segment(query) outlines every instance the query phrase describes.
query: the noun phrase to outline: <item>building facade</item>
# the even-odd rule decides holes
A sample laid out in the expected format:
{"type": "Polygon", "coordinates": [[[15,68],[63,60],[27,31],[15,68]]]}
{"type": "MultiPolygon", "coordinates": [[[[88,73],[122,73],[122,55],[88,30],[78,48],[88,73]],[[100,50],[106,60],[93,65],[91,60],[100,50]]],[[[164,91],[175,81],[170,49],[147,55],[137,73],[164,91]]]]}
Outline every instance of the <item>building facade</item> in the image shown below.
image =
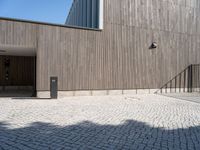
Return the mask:
{"type": "MultiPolygon", "coordinates": [[[[0,55],[8,56],[12,55],[14,56],[19,55],[25,57],[30,56],[35,58],[36,64],[35,89],[39,97],[43,97],[49,94],[50,90],[50,77],[54,76],[58,77],[58,87],[59,95],[75,95],[79,93],[91,94],[104,92],[108,94],[109,92],[124,93],[131,91],[152,91],[159,88],[191,64],[200,64],[200,0],[181,0],[177,1],[167,0],[103,0],[103,28],[91,29],[94,26],[85,27],[86,21],[84,21],[74,27],[65,25],[65,26],[26,21],[3,18],[0,19],[0,55]],[[151,46],[155,42],[158,46],[152,50],[151,46]]],[[[2,73],[1,78],[5,78],[5,73],[2,73]]],[[[85,2],[80,0],[79,4],[85,2]]],[[[25,68],[23,72],[28,72],[25,68]]],[[[8,80],[17,80],[13,78],[8,80]]],[[[73,5],[71,11],[75,6],[73,5]]],[[[5,69],[5,63],[3,65],[5,69]]]]}
{"type": "Polygon", "coordinates": [[[70,10],[65,24],[68,25],[74,26],[78,26],[90,28],[98,28],[103,29],[103,0],[74,0],[72,4],[72,6],[70,10]]]}

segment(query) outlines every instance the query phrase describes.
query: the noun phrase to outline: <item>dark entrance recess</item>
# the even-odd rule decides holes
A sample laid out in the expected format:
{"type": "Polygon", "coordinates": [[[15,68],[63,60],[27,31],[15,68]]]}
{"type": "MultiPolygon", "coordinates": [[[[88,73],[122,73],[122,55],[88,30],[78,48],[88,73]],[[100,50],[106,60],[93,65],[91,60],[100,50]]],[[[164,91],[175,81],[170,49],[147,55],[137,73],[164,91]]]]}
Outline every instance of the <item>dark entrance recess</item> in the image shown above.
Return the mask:
{"type": "Polygon", "coordinates": [[[50,77],[50,95],[52,99],[57,99],[57,98],[58,93],[57,95],[58,91],[57,93],[58,89],[58,78],[56,77],[50,77]]]}
{"type": "Polygon", "coordinates": [[[32,56],[0,56],[0,97],[32,97],[36,95],[36,57],[32,56]]]}

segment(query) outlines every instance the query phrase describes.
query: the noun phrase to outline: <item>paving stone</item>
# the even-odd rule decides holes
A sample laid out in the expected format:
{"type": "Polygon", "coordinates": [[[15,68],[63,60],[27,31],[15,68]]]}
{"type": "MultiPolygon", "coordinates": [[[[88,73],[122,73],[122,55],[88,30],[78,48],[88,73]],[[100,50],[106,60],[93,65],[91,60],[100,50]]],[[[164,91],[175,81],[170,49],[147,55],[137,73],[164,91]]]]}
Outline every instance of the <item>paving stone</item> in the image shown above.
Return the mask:
{"type": "Polygon", "coordinates": [[[85,149],[98,150],[116,150],[121,149],[126,150],[143,150],[147,149],[156,150],[187,149],[185,150],[193,149],[200,150],[200,104],[157,95],[140,95],[130,96],[126,95],[122,96],[107,96],[85,97],[69,97],[56,100],[43,100],[38,99],[34,100],[2,98],[0,100],[0,150],[15,149],[52,150],[50,149],[71,150],[85,149]]]}

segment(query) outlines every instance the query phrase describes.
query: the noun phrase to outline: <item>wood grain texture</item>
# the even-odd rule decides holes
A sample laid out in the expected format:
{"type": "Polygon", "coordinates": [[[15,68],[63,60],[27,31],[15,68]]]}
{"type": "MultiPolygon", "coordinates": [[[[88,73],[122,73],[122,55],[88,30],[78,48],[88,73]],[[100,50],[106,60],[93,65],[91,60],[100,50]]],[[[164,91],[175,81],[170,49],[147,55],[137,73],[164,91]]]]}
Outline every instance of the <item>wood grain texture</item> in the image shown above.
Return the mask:
{"type": "Polygon", "coordinates": [[[0,44],[2,45],[15,46],[32,47],[36,47],[37,42],[36,38],[37,30],[36,31],[37,26],[33,24],[29,23],[25,23],[9,21],[1,20],[0,23],[0,44]]]}
{"type": "Polygon", "coordinates": [[[27,57],[5,56],[0,56],[0,86],[30,86],[34,85],[34,57],[27,57]],[[5,59],[9,59],[10,61],[10,66],[8,67],[9,74],[9,78],[10,79],[6,80],[6,74],[5,59]]]}
{"type": "Polygon", "coordinates": [[[159,88],[188,66],[190,64],[195,64],[200,63],[200,0],[104,0],[104,29],[101,31],[94,31],[59,27],[48,25],[34,24],[0,20],[0,44],[22,45],[33,46],[37,47],[37,91],[44,91],[49,90],[49,81],[51,76],[58,76],[58,80],[59,90],[94,90],[117,89],[128,89],[159,88]],[[158,43],[158,48],[153,50],[148,49],[153,41],[158,43]]]}

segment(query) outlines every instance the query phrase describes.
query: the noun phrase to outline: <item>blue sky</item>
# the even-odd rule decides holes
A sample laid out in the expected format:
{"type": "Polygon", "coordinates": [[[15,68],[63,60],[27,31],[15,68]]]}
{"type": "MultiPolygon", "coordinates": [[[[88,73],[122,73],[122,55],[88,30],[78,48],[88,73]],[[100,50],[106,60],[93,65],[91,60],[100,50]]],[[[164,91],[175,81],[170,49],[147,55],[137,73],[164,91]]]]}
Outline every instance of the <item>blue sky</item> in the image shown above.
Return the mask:
{"type": "Polygon", "coordinates": [[[64,24],[67,17],[68,12],[71,6],[72,0],[0,0],[0,17],[4,17],[13,18],[23,19],[37,21],[53,23],[64,24]]]}

